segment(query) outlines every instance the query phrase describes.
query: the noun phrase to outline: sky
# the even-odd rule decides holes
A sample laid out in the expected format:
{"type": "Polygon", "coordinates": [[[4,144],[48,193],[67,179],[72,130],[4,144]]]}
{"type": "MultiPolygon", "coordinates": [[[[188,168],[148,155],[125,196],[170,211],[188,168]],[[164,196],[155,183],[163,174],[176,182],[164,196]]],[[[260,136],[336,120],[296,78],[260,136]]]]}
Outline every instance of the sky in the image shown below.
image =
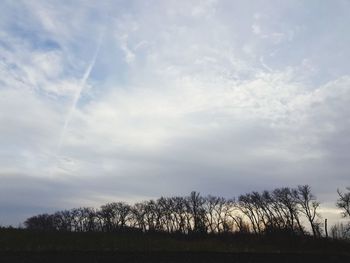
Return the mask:
{"type": "Polygon", "coordinates": [[[338,190],[350,185],[350,31],[350,2],[345,0],[313,1],[285,1],[177,0],[55,1],[51,0],[23,1],[1,0],[0,8],[0,225],[18,224],[31,215],[80,206],[97,207],[105,203],[119,200],[131,203],[161,196],[186,195],[194,189],[204,195],[211,194],[229,198],[251,191],[271,190],[277,187],[309,184],[321,204],[323,216],[334,221],[341,220],[335,205],[338,190]]]}

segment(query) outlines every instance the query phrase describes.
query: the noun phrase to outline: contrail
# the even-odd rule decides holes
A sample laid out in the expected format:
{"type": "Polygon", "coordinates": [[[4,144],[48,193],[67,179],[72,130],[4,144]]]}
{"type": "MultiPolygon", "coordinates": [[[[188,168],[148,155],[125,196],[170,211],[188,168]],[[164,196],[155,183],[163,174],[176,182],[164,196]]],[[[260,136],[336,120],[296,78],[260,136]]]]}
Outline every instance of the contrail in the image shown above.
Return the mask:
{"type": "Polygon", "coordinates": [[[271,68],[266,64],[265,65],[264,58],[262,55],[260,58],[260,62],[262,66],[270,72],[273,72],[273,69],[271,68]]]}
{"type": "Polygon", "coordinates": [[[86,70],[78,86],[78,88],[75,94],[74,93],[74,98],[72,104],[72,105],[67,115],[62,131],[58,146],[58,151],[59,151],[62,145],[66,130],[69,124],[78,102],[80,98],[82,92],[86,84],[86,82],[89,77],[94,66],[101,46],[102,40],[102,33],[99,39],[98,44],[98,45],[95,52],[93,57],[86,70]]]}
{"type": "Polygon", "coordinates": [[[80,81],[77,89],[74,95],[73,99],[72,104],[66,117],[62,130],[59,141],[57,145],[56,150],[54,154],[55,158],[56,161],[57,159],[63,143],[66,132],[67,129],[72,118],[74,111],[76,110],[77,104],[81,96],[81,94],[84,88],[93,68],[96,62],[102,43],[104,32],[102,32],[99,38],[97,47],[93,57],[92,58],[88,66],[85,71],[83,76],[80,81]]]}

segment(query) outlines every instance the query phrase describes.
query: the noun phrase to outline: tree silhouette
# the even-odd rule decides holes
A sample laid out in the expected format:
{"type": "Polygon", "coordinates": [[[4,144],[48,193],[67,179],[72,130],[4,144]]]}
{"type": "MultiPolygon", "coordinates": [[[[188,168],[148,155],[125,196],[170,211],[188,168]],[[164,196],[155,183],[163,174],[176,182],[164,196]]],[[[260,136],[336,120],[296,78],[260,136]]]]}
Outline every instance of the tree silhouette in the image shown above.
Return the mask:
{"type": "Polygon", "coordinates": [[[317,200],[316,202],[316,198],[311,192],[311,187],[308,185],[298,185],[298,190],[294,193],[297,201],[301,208],[301,213],[303,213],[306,217],[309,222],[314,236],[320,236],[320,223],[318,220],[319,215],[317,211],[320,205],[320,204],[317,200]]]}
{"type": "Polygon", "coordinates": [[[342,212],[343,217],[350,217],[350,187],[347,187],[348,192],[344,193],[342,193],[339,189],[337,190],[339,197],[336,204],[338,208],[339,208],[343,211],[342,212]]]}
{"type": "MultiPolygon", "coordinates": [[[[302,223],[304,218],[310,225],[314,236],[320,236],[320,224],[318,220],[318,213],[319,203],[311,192],[310,186],[305,185],[294,188],[283,187],[267,191],[246,193],[239,196],[236,202],[234,198],[228,199],[210,195],[203,197],[198,192],[192,191],[189,196],[162,197],[156,200],[150,200],[136,203],[132,205],[122,202],[113,202],[103,205],[98,209],[87,207],[74,208],[70,210],[59,211],[52,214],[41,214],[28,218],[24,223],[27,229],[46,231],[94,232],[98,231],[107,232],[130,231],[177,233],[185,234],[204,233],[218,234],[232,232],[263,234],[270,233],[291,233],[295,235],[302,235],[306,234],[305,228],[302,223]]],[[[336,205],[344,209],[344,215],[349,215],[349,193],[343,194],[338,191],[340,197],[336,205]]]]}

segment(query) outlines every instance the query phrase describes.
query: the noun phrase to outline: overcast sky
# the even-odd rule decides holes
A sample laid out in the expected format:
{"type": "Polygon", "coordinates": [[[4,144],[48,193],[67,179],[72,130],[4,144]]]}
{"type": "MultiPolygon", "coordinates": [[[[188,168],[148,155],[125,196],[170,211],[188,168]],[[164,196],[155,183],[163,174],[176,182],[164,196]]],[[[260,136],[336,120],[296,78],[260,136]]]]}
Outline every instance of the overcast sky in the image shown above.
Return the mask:
{"type": "Polygon", "coordinates": [[[81,206],[98,206],[109,201],[122,200],[132,202],[161,196],[184,195],[193,190],[208,194],[232,197],[248,191],[309,184],[321,202],[326,217],[340,218],[334,204],[337,198],[336,189],[350,185],[350,1],[214,1],[145,0],[133,1],[23,1],[1,0],[0,5],[0,224],[16,224],[34,214],[81,206]]]}

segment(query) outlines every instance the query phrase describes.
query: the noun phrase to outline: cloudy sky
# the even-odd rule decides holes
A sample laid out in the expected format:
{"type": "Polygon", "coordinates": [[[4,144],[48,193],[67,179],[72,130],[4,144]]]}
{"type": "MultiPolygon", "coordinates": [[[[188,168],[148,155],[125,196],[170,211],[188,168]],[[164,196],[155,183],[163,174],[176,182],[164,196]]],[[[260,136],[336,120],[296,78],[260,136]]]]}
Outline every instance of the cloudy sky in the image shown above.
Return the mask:
{"type": "Polygon", "coordinates": [[[100,1],[21,1],[1,0],[0,8],[0,224],[17,224],[33,214],[80,206],[98,206],[108,201],[121,200],[132,202],[164,195],[184,195],[193,190],[208,194],[232,197],[248,191],[309,184],[321,202],[325,217],[340,217],[334,205],[337,198],[336,189],[350,185],[350,65],[350,1],[246,1],[216,0],[180,1],[176,0],[100,1]]]}

